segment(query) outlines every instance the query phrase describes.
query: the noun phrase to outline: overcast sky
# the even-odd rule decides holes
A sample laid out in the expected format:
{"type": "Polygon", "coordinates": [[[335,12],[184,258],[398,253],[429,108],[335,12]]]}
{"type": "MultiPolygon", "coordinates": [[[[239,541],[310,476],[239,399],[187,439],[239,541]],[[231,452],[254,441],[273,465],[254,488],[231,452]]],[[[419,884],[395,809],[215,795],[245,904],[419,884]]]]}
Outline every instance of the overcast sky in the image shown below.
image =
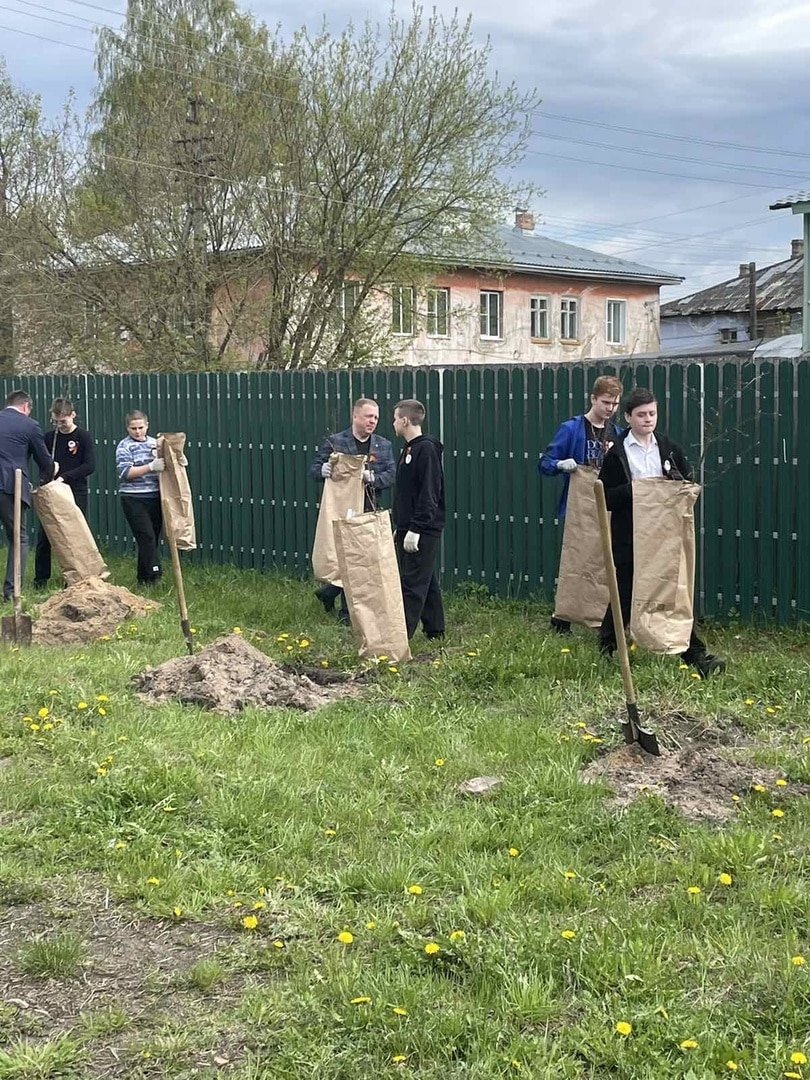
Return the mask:
{"type": "MultiPolygon", "coordinates": [[[[685,277],[683,285],[662,290],[663,299],[682,295],[735,276],[742,261],[765,266],[788,257],[791,237],[801,237],[801,217],[767,208],[777,197],[810,189],[810,4],[773,0],[682,0],[678,3],[630,0],[614,10],[595,0],[513,0],[507,4],[474,0],[457,8],[472,14],[475,33],[492,41],[492,65],[502,79],[536,91],[543,100],[532,120],[533,135],[522,171],[545,191],[533,204],[539,230],[557,239],[618,255],[685,277]]],[[[54,112],[72,86],[85,104],[93,89],[93,25],[119,25],[124,0],[1,0],[0,47],[13,80],[42,94],[47,109],[54,112]]],[[[323,18],[339,30],[348,18],[386,20],[388,5],[345,1],[325,7],[255,0],[240,5],[271,25],[317,27],[323,18]]],[[[457,5],[450,0],[439,0],[436,8],[450,14],[457,5]]]]}

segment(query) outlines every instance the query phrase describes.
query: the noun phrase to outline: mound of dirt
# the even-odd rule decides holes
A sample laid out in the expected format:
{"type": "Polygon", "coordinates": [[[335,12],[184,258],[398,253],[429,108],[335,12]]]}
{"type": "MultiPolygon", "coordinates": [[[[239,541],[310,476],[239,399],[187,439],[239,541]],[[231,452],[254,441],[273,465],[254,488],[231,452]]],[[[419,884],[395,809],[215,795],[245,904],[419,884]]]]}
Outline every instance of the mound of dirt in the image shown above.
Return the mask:
{"type": "Polygon", "coordinates": [[[219,713],[234,714],[248,706],[287,707],[303,710],[314,710],[340,697],[356,693],[357,688],[346,675],[340,685],[319,686],[307,676],[288,671],[235,633],[219,638],[193,656],[174,659],[132,677],[143,699],[150,701],[176,700],[219,713]]]}
{"type": "MultiPolygon", "coordinates": [[[[691,820],[722,822],[730,818],[738,805],[733,796],[745,797],[758,783],[772,792],[784,790],[774,786],[783,773],[756,764],[751,758],[751,739],[740,727],[725,725],[716,727],[679,714],[657,720],[656,731],[661,751],[660,757],[651,757],[634,744],[612,749],[587,765],[581,774],[586,783],[604,781],[613,791],[612,804],[619,809],[625,807],[640,796],[656,794],[691,820]]],[[[785,791],[793,794],[806,792],[806,785],[792,784],[785,791]]]]}
{"type": "Polygon", "coordinates": [[[130,617],[146,615],[162,605],[134,594],[124,587],[113,585],[94,576],[73,585],[54,595],[39,607],[38,616],[32,628],[32,640],[38,644],[66,645],[87,643],[112,634],[130,617]]]}

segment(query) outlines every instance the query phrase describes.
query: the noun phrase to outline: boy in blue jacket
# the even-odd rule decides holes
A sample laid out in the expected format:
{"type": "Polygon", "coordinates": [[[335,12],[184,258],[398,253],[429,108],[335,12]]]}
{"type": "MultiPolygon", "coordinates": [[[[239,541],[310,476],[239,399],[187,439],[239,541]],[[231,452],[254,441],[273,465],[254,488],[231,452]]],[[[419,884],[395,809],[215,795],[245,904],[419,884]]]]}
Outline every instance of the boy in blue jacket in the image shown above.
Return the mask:
{"type": "MultiPolygon", "coordinates": [[[[580,465],[601,470],[606,451],[621,432],[613,418],[617,410],[623,389],[620,380],[614,376],[604,375],[597,378],[592,386],[589,410],[562,423],[546,450],[540,456],[538,468],[542,476],[564,476],[557,518],[564,519],[571,475],[580,465]]],[[[570,622],[552,617],[551,628],[560,634],[571,634],[570,622]]]]}

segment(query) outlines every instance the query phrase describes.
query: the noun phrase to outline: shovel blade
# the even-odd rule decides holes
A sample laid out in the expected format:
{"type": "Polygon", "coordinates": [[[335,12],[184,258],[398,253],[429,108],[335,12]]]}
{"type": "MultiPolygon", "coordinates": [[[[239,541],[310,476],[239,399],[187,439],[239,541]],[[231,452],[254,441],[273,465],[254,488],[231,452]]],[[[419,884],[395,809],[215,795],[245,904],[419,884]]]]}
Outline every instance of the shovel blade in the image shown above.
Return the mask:
{"type": "Polygon", "coordinates": [[[0,629],[0,637],[3,641],[18,645],[30,645],[32,640],[32,624],[31,617],[27,615],[2,616],[2,625],[0,629]]]}
{"type": "Polygon", "coordinates": [[[652,756],[660,756],[660,749],[655,734],[641,725],[638,707],[635,702],[627,702],[628,720],[622,724],[623,735],[626,743],[631,744],[637,742],[642,749],[652,756]]]}

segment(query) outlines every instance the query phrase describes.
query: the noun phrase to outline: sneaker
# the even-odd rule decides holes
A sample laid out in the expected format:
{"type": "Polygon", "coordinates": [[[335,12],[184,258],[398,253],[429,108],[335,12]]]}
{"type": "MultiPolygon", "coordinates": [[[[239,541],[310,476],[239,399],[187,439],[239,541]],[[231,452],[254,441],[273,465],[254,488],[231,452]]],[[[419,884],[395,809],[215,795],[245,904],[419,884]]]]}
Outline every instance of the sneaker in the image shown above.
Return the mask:
{"type": "Polygon", "coordinates": [[[569,621],[556,618],[552,616],[550,620],[550,628],[556,633],[562,636],[568,636],[572,635],[572,629],[569,621]]]}
{"type": "Polygon", "coordinates": [[[347,626],[351,626],[350,617],[348,612],[341,609],[337,615],[337,620],[340,625],[347,626]]]}
{"type": "Polygon", "coordinates": [[[607,640],[600,640],[598,646],[599,655],[607,659],[612,659],[616,651],[616,645],[607,640]]]}
{"type": "Polygon", "coordinates": [[[334,612],[335,600],[334,596],[325,595],[323,588],[318,588],[315,593],[316,598],[321,602],[327,614],[334,612]]]}
{"type": "Polygon", "coordinates": [[[707,678],[712,674],[723,674],[726,670],[726,662],[725,660],[707,652],[691,661],[691,665],[697,670],[703,679],[707,678]]]}

